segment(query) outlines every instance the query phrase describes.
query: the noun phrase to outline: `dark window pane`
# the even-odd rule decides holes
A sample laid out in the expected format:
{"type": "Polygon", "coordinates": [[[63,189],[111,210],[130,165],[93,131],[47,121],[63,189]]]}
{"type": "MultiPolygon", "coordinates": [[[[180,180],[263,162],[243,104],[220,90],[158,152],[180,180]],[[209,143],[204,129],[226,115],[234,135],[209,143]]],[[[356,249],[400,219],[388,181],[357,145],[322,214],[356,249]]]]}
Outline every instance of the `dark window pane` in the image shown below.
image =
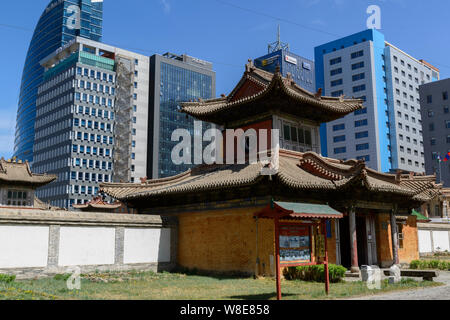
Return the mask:
{"type": "Polygon", "coordinates": [[[286,140],[290,140],[290,127],[288,125],[284,125],[284,139],[286,140]]]}
{"type": "Polygon", "coordinates": [[[291,127],[291,140],[295,142],[297,142],[297,128],[295,127],[291,127]]]}
{"type": "Polygon", "coordinates": [[[299,143],[303,143],[301,144],[305,143],[304,132],[304,130],[300,128],[298,130],[298,137],[299,143]]]}
{"type": "Polygon", "coordinates": [[[312,145],[311,132],[309,129],[305,129],[305,144],[310,145],[312,145]]]}

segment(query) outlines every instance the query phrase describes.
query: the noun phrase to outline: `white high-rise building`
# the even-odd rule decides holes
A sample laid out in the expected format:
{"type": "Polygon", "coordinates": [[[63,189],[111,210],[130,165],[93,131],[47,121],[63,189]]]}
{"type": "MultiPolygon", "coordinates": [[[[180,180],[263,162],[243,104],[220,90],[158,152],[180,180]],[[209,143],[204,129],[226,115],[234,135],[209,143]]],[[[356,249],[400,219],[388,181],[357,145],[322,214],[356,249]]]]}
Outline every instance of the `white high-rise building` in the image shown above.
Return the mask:
{"type": "Polygon", "coordinates": [[[316,88],[323,88],[322,95],[362,98],[365,108],[338,120],[322,125],[321,130],[321,138],[322,154],[331,158],[364,160],[373,169],[384,172],[400,169],[406,171],[425,172],[425,166],[420,105],[419,85],[439,79],[439,70],[422,60],[418,60],[385,41],[384,35],[376,30],[368,30],[319,46],[315,48],[316,78],[316,88]]]}
{"type": "Polygon", "coordinates": [[[140,182],[139,178],[146,176],[147,162],[147,143],[149,80],[149,57],[80,37],[79,36],[41,61],[41,65],[45,68],[42,83],[38,89],[35,126],[34,155],[33,170],[39,173],[51,173],[58,176],[58,180],[47,185],[37,191],[38,198],[57,206],[70,208],[72,204],[83,204],[97,194],[101,182],[140,182]]]}

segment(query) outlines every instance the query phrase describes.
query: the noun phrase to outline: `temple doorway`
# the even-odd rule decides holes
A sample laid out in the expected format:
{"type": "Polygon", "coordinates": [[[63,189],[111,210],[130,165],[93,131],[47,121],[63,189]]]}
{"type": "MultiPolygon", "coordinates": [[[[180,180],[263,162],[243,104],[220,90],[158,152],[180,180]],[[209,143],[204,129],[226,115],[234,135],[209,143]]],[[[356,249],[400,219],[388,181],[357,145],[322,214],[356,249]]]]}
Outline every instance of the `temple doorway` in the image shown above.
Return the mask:
{"type": "MultiPolygon", "coordinates": [[[[359,216],[356,216],[357,249],[358,255],[358,266],[367,265],[377,265],[376,237],[375,234],[375,219],[373,215],[363,215],[359,216]]],[[[348,215],[336,222],[337,233],[336,231],[336,240],[337,244],[336,248],[337,256],[337,263],[340,264],[350,270],[351,266],[351,249],[350,242],[349,219],[348,215]]]]}

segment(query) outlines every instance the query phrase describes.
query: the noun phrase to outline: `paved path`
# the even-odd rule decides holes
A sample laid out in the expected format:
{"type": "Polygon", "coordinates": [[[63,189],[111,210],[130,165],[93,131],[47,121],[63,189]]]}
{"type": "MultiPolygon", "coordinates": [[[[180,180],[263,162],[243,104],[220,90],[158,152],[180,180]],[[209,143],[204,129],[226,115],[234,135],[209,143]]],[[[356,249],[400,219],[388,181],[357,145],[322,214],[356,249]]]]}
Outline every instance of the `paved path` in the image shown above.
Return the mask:
{"type": "Polygon", "coordinates": [[[402,291],[382,294],[371,296],[367,296],[355,298],[349,300],[450,300],[450,272],[439,271],[439,275],[434,281],[443,283],[446,285],[438,287],[421,289],[402,291]]]}

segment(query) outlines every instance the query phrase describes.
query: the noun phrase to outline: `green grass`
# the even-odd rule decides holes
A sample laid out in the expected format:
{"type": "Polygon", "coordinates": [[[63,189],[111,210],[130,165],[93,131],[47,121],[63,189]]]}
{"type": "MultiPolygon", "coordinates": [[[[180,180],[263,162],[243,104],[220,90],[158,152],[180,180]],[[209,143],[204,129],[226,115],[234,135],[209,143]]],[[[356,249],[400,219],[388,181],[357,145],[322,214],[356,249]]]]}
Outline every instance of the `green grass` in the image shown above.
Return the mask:
{"type": "MultiPolygon", "coordinates": [[[[8,299],[43,300],[68,300],[72,299],[81,300],[123,299],[144,300],[207,300],[211,299],[228,300],[276,299],[275,280],[270,278],[260,279],[247,278],[213,277],[175,273],[131,272],[124,272],[120,273],[96,273],[88,275],[82,275],[81,284],[81,290],[68,290],[66,286],[67,275],[58,275],[52,278],[6,282],[0,282],[0,300],[8,299]]],[[[299,281],[290,281],[282,280],[282,287],[283,299],[335,299],[374,294],[390,291],[436,286],[441,284],[434,282],[418,282],[411,280],[405,280],[400,283],[391,285],[384,281],[381,290],[369,290],[366,284],[358,281],[334,283],[330,287],[330,296],[326,296],[324,290],[324,284],[320,283],[299,281]]]]}

